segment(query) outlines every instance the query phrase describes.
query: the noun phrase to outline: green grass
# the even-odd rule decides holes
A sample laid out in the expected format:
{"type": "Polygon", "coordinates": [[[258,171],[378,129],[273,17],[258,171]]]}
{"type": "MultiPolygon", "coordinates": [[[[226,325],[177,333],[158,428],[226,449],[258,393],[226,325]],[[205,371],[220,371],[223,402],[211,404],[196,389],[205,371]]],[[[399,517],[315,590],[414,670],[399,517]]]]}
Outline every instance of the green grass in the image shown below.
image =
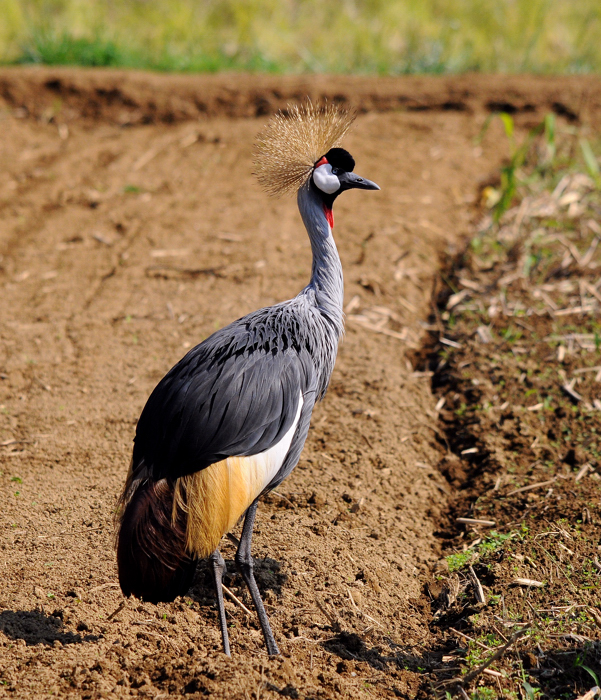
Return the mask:
{"type": "Polygon", "coordinates": [[[377,74],[446,73],[472,70],[485,71],[561,73],[596,72],[601,70],[601,4],[596,0],[517,0],[495,3],[484,0],[125,0],[121,2],[103,0],[0,0],[0,62],[108,66],[187,71],[212,71],[231,69],[277,72],[331,72],[377,74]]]}
{"type": "Polygon", "coordinates": [[[460,570],[467,566],[472,560],[473,556],[471,551],[466,551],[454,554],[448,555],[446,559],[450,573],[460,570]]]}

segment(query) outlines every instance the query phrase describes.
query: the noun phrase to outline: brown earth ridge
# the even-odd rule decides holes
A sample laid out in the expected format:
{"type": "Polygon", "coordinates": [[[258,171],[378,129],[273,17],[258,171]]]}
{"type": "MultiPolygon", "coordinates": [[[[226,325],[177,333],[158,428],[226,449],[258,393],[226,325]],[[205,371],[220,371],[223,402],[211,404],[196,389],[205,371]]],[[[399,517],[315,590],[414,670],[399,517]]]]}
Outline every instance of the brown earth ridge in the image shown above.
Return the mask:
{"type": "MultiPolygon", "coordinates": [[[[521,133],[553,109],[561,118],[595,128],[601,114],[601,81],[595,77],[553,78],[481,76],[387,78],[157,75],[120,71],[6,67],[0,71],[0,477],[3,491],[0,610],[0,698],[201,697],[247,698],[430,697],[418,670],[440,646],[423,585],[443,549],[439,532],[455,488],[436,467],[447,452],[427,374],[415,372],[407,355],[423,346],[440,255],[460,246],[470,233],[481,186],[492,178],[508,152],[500,124],[494,122],[481,141],[477,139],[491,111],[512,111],[521,133]],[[357,160],[357,172],[379,183],[381,193],[348,193],[337,202],[335,235],[345,271],[347,328],[328,395],[315,412],[306,447],[296,471],[260,506],[254,540],[258,579],[283,657],[268,659],[256,618],[228,599],[233,659],[223,657],[208,571],[201,565],[191,596],[161,606],[123,599],[117,585],[113,537],[113,509],[128,466],[136,420],[153,386],[186,351],[217,328],[250,311],[293,296],[308,282],[311,250],[293,199],[269,200],[252,177],[252,142],[270,112],[306,95],[356,106],[360,114],[345,144],[357,160]]],[[[233,564],[233,547],[225,542],[226,585],[249,606],[249,599],[233,564]]]]}
{"type": "Polygon", "coordinates": [[[382,77],[315,75],[287,76],[223,74],[197,76],[97,69],[89,70],[55,67],[0,68],[0,100],[9,108],[21,108],[23,115],[46,119],[60,103],[61,117],[67,121],[83,118],[118,124],[171,123],[204,117],[246,118],[263,116],[285,107],[289,101],[309,97],[314,100],[326,99],[354,106],[361,112],[418,111],[458,111],[473,114],[484,111],[505,111],[511,113],[540,113],[553,111],[573,121],[598,122],[601,111],[601,81],[598,76],[509,76],[474,74],[435,77],[429,76],[382,77]]]}

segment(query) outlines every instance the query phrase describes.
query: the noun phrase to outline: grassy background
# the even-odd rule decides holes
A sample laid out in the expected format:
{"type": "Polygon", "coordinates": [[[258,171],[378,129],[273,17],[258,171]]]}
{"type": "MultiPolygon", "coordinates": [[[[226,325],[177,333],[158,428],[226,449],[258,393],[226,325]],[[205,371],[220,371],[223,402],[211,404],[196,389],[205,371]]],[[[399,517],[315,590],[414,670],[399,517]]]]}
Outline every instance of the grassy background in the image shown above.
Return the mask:
{"type": "Polygon", "coordinates": [[[342,72],[383,74],[459,72],[469,70],[513,72],[597,72],[601,70],[601,3],[597,0],[363,0],[121,0],[0,0],[0,62],[116,66],[162,70],[205,71],[236,69],[277,72],[342,72]]]}

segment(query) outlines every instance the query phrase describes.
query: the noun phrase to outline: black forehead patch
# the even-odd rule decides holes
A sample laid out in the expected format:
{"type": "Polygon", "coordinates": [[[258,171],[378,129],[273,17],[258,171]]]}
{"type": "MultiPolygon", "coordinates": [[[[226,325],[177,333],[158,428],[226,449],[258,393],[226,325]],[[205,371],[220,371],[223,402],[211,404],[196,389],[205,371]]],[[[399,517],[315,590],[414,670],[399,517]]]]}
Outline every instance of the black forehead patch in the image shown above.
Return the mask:
{"type": "Polygon", "coordinates": [[[324,156],[333,168],[338,168],[347,172],[353,172],[355,165],[355,161],[349,152],[342,148],[337,147],[329,150],[324,156]]]}

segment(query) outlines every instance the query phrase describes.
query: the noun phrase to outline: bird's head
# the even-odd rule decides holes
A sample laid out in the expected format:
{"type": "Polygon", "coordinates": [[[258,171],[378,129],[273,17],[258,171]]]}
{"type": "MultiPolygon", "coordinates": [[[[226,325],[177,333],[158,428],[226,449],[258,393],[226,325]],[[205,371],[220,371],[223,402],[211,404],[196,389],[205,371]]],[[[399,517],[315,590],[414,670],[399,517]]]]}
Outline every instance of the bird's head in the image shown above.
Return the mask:
{"type": "Polygon", "coordinates": [[[344,191],[351,189],[380,190],[377,184],[353,173],[355,162],[350,153],[342,148],[336,147],[331,149],[315,163],[311,179],[312,185],[321,193],[325,203],[331,205],[336,197],[344,191]]]}
{"type": "Polygon", "coordinates": [[[310,180],[311,186],[321,197],[324,213],[330,227],[334,228],[333,203],[337,196],[343,192],[350,189],[380,190],[377,184],[353,173],[355,163],[354,159],[348,151],[338,146],[330,149],[327,153],[315,162],[310,180]]]}
{"type": "Polygon", "coordinates": [[[380,190],[378,185],[353,173],[355,162],[350,153],[338,145],[353,123],[355,112],[335,103],[313,104],[309,99],[299,104],[289,104],[285,112],[280,111],[272,118],[257,138],[254,157],[255,173],[259,181],[267,192],[275,196],[294,191],[301,196],[309,190],[322,202],[327,217],[330,222],[333,202],[339,194],[349,189],[363,189],[380,190]]]}

